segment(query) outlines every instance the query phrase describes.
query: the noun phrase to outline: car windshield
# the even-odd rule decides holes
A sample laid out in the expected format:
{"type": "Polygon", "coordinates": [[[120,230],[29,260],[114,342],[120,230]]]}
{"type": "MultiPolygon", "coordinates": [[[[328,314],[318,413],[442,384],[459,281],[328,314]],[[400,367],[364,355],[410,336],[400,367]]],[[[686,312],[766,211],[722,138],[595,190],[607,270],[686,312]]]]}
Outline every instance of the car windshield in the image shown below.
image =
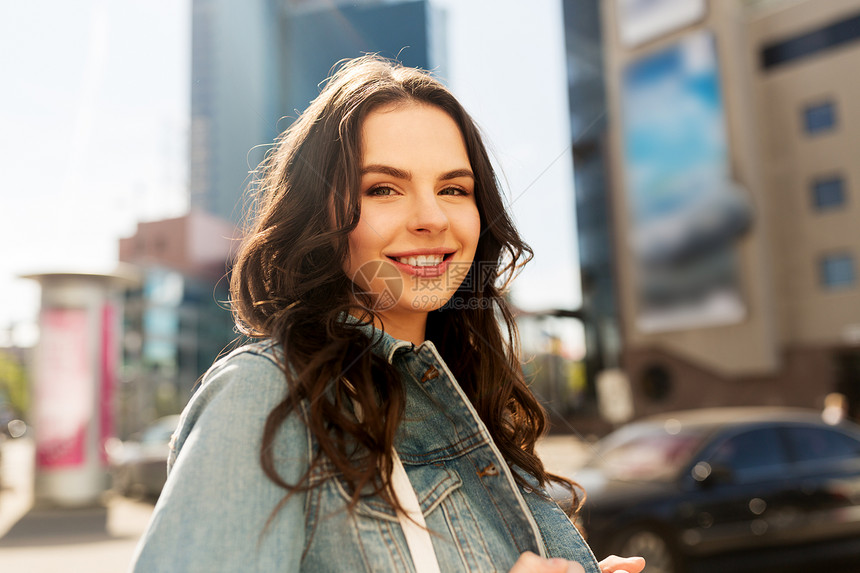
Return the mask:
{"type": "Polygon", "coordinates": [[[625,481],[666,481],[674,478],[682,468],[688,464],[693,453],[698,450],[703,438],[700,434],[689,430],[684,430],[678,422],[669,420],[664,425],[646,424],[633,424],[617,431],[602,440],[594,456],[588,463],[587,467],[598,469],[608,478],[625,481]]]}

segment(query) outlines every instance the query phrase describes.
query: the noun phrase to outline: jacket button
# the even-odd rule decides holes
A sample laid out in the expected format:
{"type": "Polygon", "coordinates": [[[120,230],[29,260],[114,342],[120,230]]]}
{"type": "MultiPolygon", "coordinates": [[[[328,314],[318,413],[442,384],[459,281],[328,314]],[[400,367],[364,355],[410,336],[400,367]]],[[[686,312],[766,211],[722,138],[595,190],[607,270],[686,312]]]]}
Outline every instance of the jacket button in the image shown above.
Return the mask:
{"type": "Polygon", "coordinates": [[[423,375],[420,381],[422,383],[426,382],[429,380],[435,379],[440,374],[435,366],[431,366],[423,375]]]}
{"type": "Polygon", "coordinates": [[[495,476],[499,475],[499,471],[497,467],[494,463],[491,463],[478,472],[478,477],[482,478],[490,476],[495,476]]]}

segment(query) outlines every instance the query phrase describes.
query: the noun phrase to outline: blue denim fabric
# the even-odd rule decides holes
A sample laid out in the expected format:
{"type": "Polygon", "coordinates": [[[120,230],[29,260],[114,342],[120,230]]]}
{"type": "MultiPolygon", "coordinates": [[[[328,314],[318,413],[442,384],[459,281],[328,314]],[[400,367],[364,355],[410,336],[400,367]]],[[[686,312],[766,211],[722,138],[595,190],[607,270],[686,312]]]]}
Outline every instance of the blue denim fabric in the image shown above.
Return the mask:
{"type": "MultiPolygon", "coordinates": [[[[276,362],[277,347],[270,343],[257,343],[239,349],[213,365],[187,407],[171,446],[168,480],[137,550],[132,569],[137,572],[195,571],[282,571],[347,572],[415,571],[395,512],[380,499],[364,498],[353,512],[346,510],[350,497],[343,481],[331,467],[323,466],[311,476],[314,489],[291,496],[263,534],[268,518],[286,493],[264,475],[258,459],[265,418],[286,393],[285,377],[276,362]]],[[[587,573],[600,572],[593,555],[565,514],[536,487],[520,488],[478,415],[431,342],[416,346],[375,331],[381,339],[372,351],[389,360],[401,374],[407,390],[406,410],[395,444],[421,506],[442,571],[508,571],[523,551],[580,561],[587,573]]],[[[297,483],[306,470],[316,443],[298,416],[293,415],[280,430],[273,448],[278,471],[287,483],[297,483]]]]}

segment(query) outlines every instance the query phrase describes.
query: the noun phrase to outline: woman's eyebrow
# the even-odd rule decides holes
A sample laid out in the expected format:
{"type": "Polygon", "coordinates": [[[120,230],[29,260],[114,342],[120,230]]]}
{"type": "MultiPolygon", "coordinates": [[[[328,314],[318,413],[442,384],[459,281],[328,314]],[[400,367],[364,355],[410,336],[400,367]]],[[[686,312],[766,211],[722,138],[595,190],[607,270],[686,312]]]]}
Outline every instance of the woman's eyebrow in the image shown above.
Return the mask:
{"type": "Polygon", "coordinates": [[[361,175],[364,175],[368,173],[378,173],[391,176],[399,179],[408,180],[412,180],[412,174],[408,171],[385,165],[377,164],[373,164],[365,166],[361,170],[361,175]]]}
{"type": "Polygon", "coordinates": [[[463,168],[465,169],[457,169],[446,173],[440,176],[439,180],[448,180],[460,178],[464,177],[474,179],[474,175],[472,170],[463,168]]]}
{"type": "MultiPolygon", "coordinates": [[[[387,165],[377,164],[371,164],[362,168],[360,173],[362,176],[369,173],[378,173],[404,180],[411,180],[413,176],[411,172],[387,165]]],[[[471,169],[462,168],[453,170],[445,173],[439,176],[438,180],[445,181],[465,177],[474,179],[474,175],[471,169]]]]}

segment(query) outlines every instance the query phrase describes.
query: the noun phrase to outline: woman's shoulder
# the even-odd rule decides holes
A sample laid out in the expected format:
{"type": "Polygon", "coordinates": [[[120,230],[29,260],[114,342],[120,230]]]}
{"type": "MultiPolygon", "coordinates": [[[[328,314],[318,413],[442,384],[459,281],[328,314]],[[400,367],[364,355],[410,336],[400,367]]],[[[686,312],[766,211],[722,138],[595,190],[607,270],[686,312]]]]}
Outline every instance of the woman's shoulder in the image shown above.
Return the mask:
{"type": "MultiPolygon", "coordinates": [[[[223,433],[233,438],[241,435],[251,439],[261,435],[269,413],[286,398],[288,389],[286,376],[280,364],[281,347],[273,341],[265,340],[252,343],[236,349],[216,361],[204,375],[200,385],[191,397],[183,412],[172,446],[170,460],[171,464],[195,428],[205,428],[207,433],[223,433]]],[[[290,423],[289,418],[285,427],[291,430],[302,430],[302,424],[290,423]]]]}
{"type": "Polygon", "coordinates": [[[261,407],[273,407],[284,398],[287,387],[287,380],[281,364],[282,351],[281,346],[272,340],[266,339],[253,342],[237,348],[214,362],[204,375],[198,388],[192,395],[187,407],[190,410],[199,409],[216,400],[226,399],[236,409],[245,406],[257,410],[261,407]]]}
{"type": "Polygon", "coordinates": [[[191,400],[193,401],[200,395],[217,394],[226,390],[239,390],[250,385],[260,390],[273,385],[283,391],[286,378],[281,365],[283,355],[282,346],[270,339],[263,339],[241,346],[216,360],[203,376],[198,388],[193,394],[191,400]]]}

